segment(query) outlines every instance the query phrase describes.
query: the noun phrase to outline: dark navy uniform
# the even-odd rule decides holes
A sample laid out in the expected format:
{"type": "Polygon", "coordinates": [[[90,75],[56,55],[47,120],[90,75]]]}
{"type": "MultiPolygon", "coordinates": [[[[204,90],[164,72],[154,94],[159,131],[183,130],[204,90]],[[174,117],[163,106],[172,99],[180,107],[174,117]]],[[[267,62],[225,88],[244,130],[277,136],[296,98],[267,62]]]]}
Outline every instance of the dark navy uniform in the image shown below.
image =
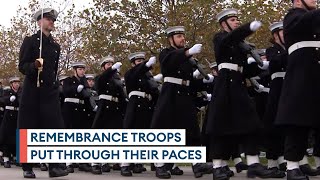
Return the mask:
{"type": "Polygon", "coordinates": [[[286,135],[284,155],[286,160],[288,160],[288,169],[287,173],[288,179],[309,179],[299,170],[298,162],[304,157],[308,142],[307,140],[311,128],[315,128],[319,132],[320,124],[319,118],[320,96],[320,64],[319,59],[320,53],[319,49],[320,35],[319,22],[320,24],[320,9],[312,10],[303,0],[301,1],[304,5],[305,9],[296,7],[289,10],[284,19],[284,34],[285,46],[288,51],[288,61],[285,78],[283,84],[276,120],[276,124],[286,128],[286,135]]]}
{"type": "MultiPolygon", "coordinates": [[[[3,98],[5,108],[3,120],[1,124],[0,131],[0,142],[3,146],[3,156],[8,158],[16,154],[16,138],[17,120],[19,108],[19,100],[21,93],[20,87],[17,91],[16,91],[11,88],[11,89],[4,91],[3,98]]],[[[10,167],[10,162],[8,162],[10,161],[4,162],[5,167],[10,167]]]]}

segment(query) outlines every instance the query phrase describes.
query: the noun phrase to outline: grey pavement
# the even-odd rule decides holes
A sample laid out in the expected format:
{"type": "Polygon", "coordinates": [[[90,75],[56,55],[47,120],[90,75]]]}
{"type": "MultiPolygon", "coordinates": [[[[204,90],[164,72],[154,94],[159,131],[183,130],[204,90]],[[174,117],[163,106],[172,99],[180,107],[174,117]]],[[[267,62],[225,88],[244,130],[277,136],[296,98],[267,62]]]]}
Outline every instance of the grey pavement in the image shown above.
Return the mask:
{"type": "MultiPolygon", "coordinates": [[[[155,173],[150,171],[150,167],[146,166],[148,171],[141,174],[135,174],[134,173],[132,177],[123,177],[120,175],[120,171],[112,171],[109,173],[104,173],[101,175],[94,175],[90,173],[81,172],[77,171],[74,173],[69,174],[68,176],[56,178],[49,178],[48,176],[48,172],[44,172],[39,170],[39,168],[35,168],[34,171],[38,180],[46,179],[69,180],[106,180],[110,179],[123,180],[146,180],[151,179],[155,180],[159,179],[155,177],[155,173]]],[[[22,171],[20,167],[5,168],[2,165],[0,168],[0,180],[27,180],[22,177],[22,171]]],[[[185,166],[187,167],[179,167],[185,171],[184,175],[180,176],[172,176],[171,180],[172,179],[181,179],[188,180],[195,179],[192,172],[191,167],[185,166]]],[[[240,180],[247,179],[246,177],[246,173],[245,171],[241,173],[238,174],[236,173],[235,172],[235,176],[230,179],[236,180],[240,180]]],[[[198,180],[212,180],[212,175],[206,175],[201,178],[198,178],[198,180]]],[[[318,177],[313,177],[309,179],[313,180],[320,180],[320,176],[318,177]]]]}

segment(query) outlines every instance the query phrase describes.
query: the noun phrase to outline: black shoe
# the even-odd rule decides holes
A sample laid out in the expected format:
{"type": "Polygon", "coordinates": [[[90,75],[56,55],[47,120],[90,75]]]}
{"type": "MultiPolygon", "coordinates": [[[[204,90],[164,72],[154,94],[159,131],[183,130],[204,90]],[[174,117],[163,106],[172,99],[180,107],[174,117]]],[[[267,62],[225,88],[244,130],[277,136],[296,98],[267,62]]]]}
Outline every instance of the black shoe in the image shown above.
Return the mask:
{"type": "Polygon", "coordinates": [[[243,162],[239,162],[239,163],[235,165],[236,171],[238,173],[242,172],[244,170],[248,170],[248,165],[243,162]]]}
{"type": "Polygon", "coordinates": [[[92,168],[91,173],[94,174],[98,175],[102,174],[101,166],[99,165],[96,165],[92,166],[92,168]]]}
{"type": "Polygon", "coordinates": [[[114,164],[113,163],[112,169],[115,171],[120,171],[121,169],[120,164],[118,163],[114,164]]]}
{"type": "Polygon", "coordinates": [[[4,168],[11,168],[11,166],[10,161],[4,162],[4,166],[3,164],[4,168]]]}
{"type": "Polygon", "coordinates": [[[169,170],[173,169],[174,163],[165,163],[164,167],[166,171],[171,171],[169,170]]]}
{"type": "Polygon", "coordinates": [[[223,172],[229,177],[233,177],[234,176],[234,172],[228,167],[230,166],[225,166],[223,167],[222,168],[223,172]]]}
{"type": "Polygon", "coordinates": [[[48,171],[48,168],[46,164],[45,163],[41,163],[40,166],[40,170],[43,171],[48,171]]]}
{"type": "Polygon", "coordinates": [[[80,164],[78,169],[80,170],[78,171],[90,172],[91,170],[91,166],[90,166],[87,164],[80,164]]]}
{"type": "Polygon", "coordinates": [[[171,175],[170,174],[166,169],[165,165],[161,167],[156,167],[156,177],[157,177],[161,179],[167,179],[171,178],[171,175]]]}
{"type": "Polygon", "coordinates": [[[66,172],[70,173],[74,173],[74,169],[72,165],[68,165],[65,170],[66,172]]]}
{"type": "Polygon", "coordinates": [[[268,169],[272,171],[271,178],[282,178],[286,176],[285,172],[278,169],[280,168],[277,167],[272,167],[274,168],[270,168],[268,169]]]}
{"type": "Polygon", "coordinates": [[[212,168],[205,163],[198,163],[194,165],[192,165],[192,169],[195,177],[196,178],[202,177],[204,174],[208,174],[208,172],[212,173],[212,168]]]}
{"type": "Polygon", "coordinates": [[[111,170],[111,168],[109,164],[105,164],[101,167],[101,171],[104,172],[110,172],[111,170]]]}
{"type": "Polygon", "coordinates": [[[143,172],[143,168],[142,164],[135,164],[132,170],[133,173],[142,173],[143,172]]]}
{"type": "Polygon", "coordinates": [[[298,168],[297,169],[289,170],[287,170],[287,180],[309,180],[308,176],[304,175],[302,171],[298,168]]]}
{"type": "Polygon", "coordinates": [[[225,172],[224,171],[222,167],[218,167],[220,168],[214,168],[213,171],[213,180],[229,180],[229,178],[225,172]]]}
{"type": "Polygon", "coordinates": [[[271,178],[273,174],[272,170],[266,169],[268,168],[264,166],[259,163],[254,163],[256,164],[253,164],[249,166],[248,165],[247,177],[249,178],[253,178],[257,177],[262,178],[271,178]]]}
{"type": "Polygon", "coordinates": [[[315,176],[319,175],[319,171],[316,169],[312,169],[310,165],[308,164],[303,164],[305,165],[301,165],[299,166],[301,171],[303,171],[301,172],[308,176],[315,176]]]}
{"type": "Polygon", "coordinates": [[[124,176],[132,176],[132,172],[130,171],[129,166],[125,166],[121,167],[121,175],[124,176]]]}
{"type": "Polygon", "coordinates": [[[183,175],[184,171],[183,173],[183,169],[182,171],[179,167],[175,167],[175,168],[170,170],[171,175],[183,175]]]}
{"type": "Polygon", "coordinates": [[[63,169],[64,170],[68,169],[67,168],[66,164],[64,163],[59,163],[59,168],[63,169]]]}
{"type": "Polygon", "coordinates": [[[60,169],[62,168],[55,167],[51,169],[49,169],[49,177],[58,177],[67,176],[68,174],[68,172],[64,170],[60,169]]]}
{"type": "Polygon", "coordinates": [[[155,171],[156,169],[155,165],[153,164],[155,163],[151,163],[150,165],[151,167],[151,171],[155,171]]]}
{"type": "Polygon", "coordinates": [[[31,170],[29,171],[23,171],[23,174],[24,178],[36,178],[36,177],[33,171],[31,170]]]}
{"type": "Polygon", "coordinates": [[[279,165],[279,170],[285,172],[287,171],[287,163],[285,162],[280,164],[279,165]]]}

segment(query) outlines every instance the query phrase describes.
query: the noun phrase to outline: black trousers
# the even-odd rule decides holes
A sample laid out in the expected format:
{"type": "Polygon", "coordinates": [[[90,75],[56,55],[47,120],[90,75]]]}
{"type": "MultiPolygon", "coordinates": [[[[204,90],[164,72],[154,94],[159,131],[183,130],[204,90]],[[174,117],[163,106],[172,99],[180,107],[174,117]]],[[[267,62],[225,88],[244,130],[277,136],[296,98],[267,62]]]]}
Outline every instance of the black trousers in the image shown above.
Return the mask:
{"type": "Polygon", "coordinates": [[[306,150],[308,147],[308,139],[309,133],[311,129],[308,127],[301,127],[295,126],[291,126],[286,128],[285,144],[284,153],[284,158],[289,161],[292,161],[296,162],[302,160],[305,154],[306,154],[306,150]]]}
{"type": "Polygon", "coordinates": [[[259,148],[258,144],[259,138],[257,138],[258,136],[254,134],[249,134],[251,135],[230,135],[226,136],[212,137],[211,149],[210,156],[214,159],[218,159],[229,160],[231,156],[233,159],[237,157],[240,157],[240,144],[243,148],[243,150],[246,155],[258,155],[259,153],[259,148]]]}
{"type": "Polygon", "coordinates": [[[313,155],[319,157],[320,157],[320,130],[318,129],[314,131],[314,140],[313,151],[313,155]]]}
{"type": "Polygon", "coordinates": [[[283,134],[279,133],[274,133],[276,134],[267,134],[265,138],[266,144],[265,143],[266,153],[266,158],[269,159],[273,160],[277,160],[279,157],[284,155],[284,149],[285,137],[283,132],[283,134]]]}
{"type": "Polygon", "coordinates": [[[3,157],[11,157],[11,155],[16,156],[16,145],[12,144],[4,144],[2,147],[3,153],[3,157]]]}

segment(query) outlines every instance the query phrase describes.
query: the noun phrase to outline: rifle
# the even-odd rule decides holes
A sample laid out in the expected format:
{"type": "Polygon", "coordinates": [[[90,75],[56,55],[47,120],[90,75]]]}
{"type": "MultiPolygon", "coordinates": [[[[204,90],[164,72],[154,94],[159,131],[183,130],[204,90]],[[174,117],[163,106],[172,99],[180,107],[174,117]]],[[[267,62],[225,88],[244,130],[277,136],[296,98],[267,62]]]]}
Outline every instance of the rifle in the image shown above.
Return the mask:
{"type": "Polygon", "coordinates": [[[193,67],[198,69],[201,74],[205,79],[209,80],[210,78],[198,64],[194,58],[192,57],[188,59],[190,60],[189,61],[193,67]]]}
{"type": "Polygon", "coordinates": [[[253,58],[254,58],[257,64],[262,67],[263,66],[263,62],[261,58],[259,53],[257,52],[259,51],[248,44],[244,42],[240,42],[239,45],[242,50],[246,53],[251,55],[252,57],[253,58]]]}

